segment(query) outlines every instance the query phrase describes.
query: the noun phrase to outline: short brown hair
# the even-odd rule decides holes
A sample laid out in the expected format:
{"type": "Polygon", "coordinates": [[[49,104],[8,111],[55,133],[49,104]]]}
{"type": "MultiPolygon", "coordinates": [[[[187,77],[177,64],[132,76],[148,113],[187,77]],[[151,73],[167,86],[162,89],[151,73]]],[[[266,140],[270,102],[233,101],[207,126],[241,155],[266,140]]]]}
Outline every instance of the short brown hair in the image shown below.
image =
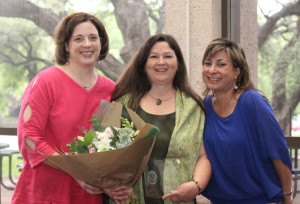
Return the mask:
{"type": "MultiPolygon", "coordinates": [[[[215,54],[221,51],[225,51],[232,62],[235,69],[239,68],[240,69],[240,73],[238,77],[237,78],[236,82],[239,87],[235,92],[243,91],[250,89],[256,89],[250,78],[249,67],[248,63],[247,62],[245,53],[242,47],[240,46],[236,43],[227,39],[223,38],[218,38],[213,40],[212,40],[207,47],[204,53],[202,61],[202,65],[204,65],[206,59],[212,58],[215,54]]],[[[210,91],[206,86],[203,93],[206,97],[210,91]]]]}
{"type": "Polygon", "coordinates": [[[54,35],[55,45],[56,43],[55,55],[56,61],[59,65],[63,65],[67,63],[68,61],[68,54],[66,50],[66,46],[68,43],[71,37],[76,26],[81,23],[89,21],[95,26],[98,31],[99,36],[101,40],[101,50],[100,54],[98,58],[99,61],[105,58],[109,50],[109,39],[105,28],[101,21],[94,16],[90,14],[83,12],[76,12],[65,17],[60,21],[55,29],[54,35]]]}

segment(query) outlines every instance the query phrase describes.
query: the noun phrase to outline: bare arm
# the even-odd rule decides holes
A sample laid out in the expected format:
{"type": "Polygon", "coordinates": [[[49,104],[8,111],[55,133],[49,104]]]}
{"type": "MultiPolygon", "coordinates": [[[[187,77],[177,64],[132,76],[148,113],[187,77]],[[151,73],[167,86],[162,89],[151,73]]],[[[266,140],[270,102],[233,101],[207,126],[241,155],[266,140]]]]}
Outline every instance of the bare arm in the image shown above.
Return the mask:
{"type": "Polygon", "coordinates": [[[212,173],[212,168],[209,160],[208,159],[204,145],[202,145],[202,147],[200,149],[199,157],[196,165],[194,171],[194,179],[199,182],[200,186],[201,186],[202,190],[205,189],[208,184],[209,181],[212,173]]]}
{"type": "Polygon", "coordinates": [[[292,194],[290,193],[292,188],[292,175],[291,171],[281,160],[277,159],[273,159],[272,161],[277,174],[279,178],[281,183],[281,187],[284,195],[283,196],[283,204],[292,204],[292,194]]]}
{"type": "Polygon", "coordinates": [[[198,185],[193,181],[187,182],[182,184],[176,189],[170,193],[163,196],[163,199],[171,198],[173,202],[179,202],[181,201],[186,202],[191,201],[200,193],[199,190],[199,186],[201,189],[201,191],[206,188],[210,179],[212,172],[212,170],[211,165],[207,157],[204,145],[200,148],[198,159],[196,163],[193,175],[194,180],[199,183],[198,184],[198,185]]]}
{"type": "MultiPolygon", "coordinates": [[[[28,150],[34,152],[35,150],[35,142],[31,139],[29,137],[25,137],[25,143],[28,150]]],[[[62,170],[60,169],[59,168],[55,166],[51,163],[49,161],[45,160],[46,161],[41,162],[47,165],[57,169],[62,170]]],[[[59,155],[59,153],[55,152],[54,151],[53,155],[59,155]]]]}

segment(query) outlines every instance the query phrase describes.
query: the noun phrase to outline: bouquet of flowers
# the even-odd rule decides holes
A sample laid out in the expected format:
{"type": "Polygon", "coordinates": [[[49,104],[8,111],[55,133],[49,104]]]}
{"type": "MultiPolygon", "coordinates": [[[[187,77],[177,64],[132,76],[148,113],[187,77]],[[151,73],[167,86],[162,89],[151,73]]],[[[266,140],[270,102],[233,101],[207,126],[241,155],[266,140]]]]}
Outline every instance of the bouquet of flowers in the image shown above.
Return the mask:
{"type": "Polygon", "coordinates": [[[148,163],[156,137],[159,133],[159,129],[152,125],[145,123],[135,112],[121,104],[116,102],[111,103],[102,101],[99,108],[92,121],[93,125],[93,129],[86,132],[85,136],[75,138],[72,143],[68,145],[71,149],[70,153],[63,153],[60,155],[44,155],[49,162],[61,169],[75,178],[82,180],[92,185],[103,188],[106,187],[113,187],[123,185],[130,187],[134,185],[141,175],[148,163]]]}
{"type": "Polygon", "coordinates": [[[67,155],[74,154],[79,154],[101,152],[106,151],[123,148],[131,145],[135,137],[139,134],[139,130],[136,129],[133,123],[130,118],[120,117],[121,126],[120,128],[111,126],[109,127],[102,126],[99,119],[96,114],[95,114],[90,122],[92,121],[94,130],[89,130],[91,131],[86,132],[84,136],[79,136],[73,139],[72,143],[67,145],[71,149],[70,153],[62,153],[67,155]]]}

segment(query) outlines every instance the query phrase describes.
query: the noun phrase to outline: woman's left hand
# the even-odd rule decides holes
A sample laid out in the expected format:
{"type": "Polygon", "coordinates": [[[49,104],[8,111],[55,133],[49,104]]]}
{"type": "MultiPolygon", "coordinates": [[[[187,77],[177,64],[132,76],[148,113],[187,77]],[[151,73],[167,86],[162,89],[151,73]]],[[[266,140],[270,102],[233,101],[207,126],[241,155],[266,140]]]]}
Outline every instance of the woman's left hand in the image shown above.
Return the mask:
{"type": "Polygon", "coordinates": [[[103,191],[118,204],[118,201],[126,200],[129,199],[129,190],[124,186],[117,186],[119,187],[111,188],[103,188],[103,191]]]}
{"type": "Polygon", "coordinates": [[[199,192],[198,189],[197,185],[195,185],[195,183],[191,181],[192,182],[187,182],[182,184],[173,191],[172,191],[168,194],[164,195],[162,198],[164,199],[171,198],[173,202],[188,202],[193,200],[194,199],[195,199],[199,192]]]}

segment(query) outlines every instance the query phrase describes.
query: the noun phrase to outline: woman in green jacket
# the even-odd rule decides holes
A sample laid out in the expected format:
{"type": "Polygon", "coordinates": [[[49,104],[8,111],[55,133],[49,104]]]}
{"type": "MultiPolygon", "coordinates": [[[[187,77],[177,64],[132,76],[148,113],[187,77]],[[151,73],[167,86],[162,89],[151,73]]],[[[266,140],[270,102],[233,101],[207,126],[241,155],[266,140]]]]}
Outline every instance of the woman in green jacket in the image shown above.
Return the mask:
{"type": "Polygon", "coordinates": [[[160,133],[155,144],[147,167],[143,175],[133,188],[139,204],[150,204],[171,203],[181,201],[193,203],[194,198],[206,187],[211,174],[211,168],[202,143],[202,137],[204,125],[205,115],[203,103],[200,97],[193,91],[188,82],[187,71],[183,56],[180,48],[173,36],[164,34],[159,34],[151,37],[145,41],[131,61],[120,78],[117,84],[113,99],[122,102],[135,111],[146,122],[159,127],[160,133]],[[173,191],[177,193],[170,195],[163,201],[163,195],[173,191]],[[201,171],[196,171],[196,169],[201,169],[201,171]]]}

